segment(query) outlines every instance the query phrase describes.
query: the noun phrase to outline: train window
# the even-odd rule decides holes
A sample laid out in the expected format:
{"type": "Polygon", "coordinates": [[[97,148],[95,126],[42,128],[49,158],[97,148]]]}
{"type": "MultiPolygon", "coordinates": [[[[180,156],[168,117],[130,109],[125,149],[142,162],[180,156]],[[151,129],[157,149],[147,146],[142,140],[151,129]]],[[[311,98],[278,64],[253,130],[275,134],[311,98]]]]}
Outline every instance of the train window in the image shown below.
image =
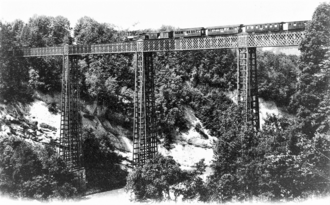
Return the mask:
{"type": "Polygon", "coordinates": [[[273,26],[277,27],[277,23],[276,25],[273,26]]]}
{"type": "Polygon", "coordinates": [[[294,23],[294,26],[296,26],[296,23],[294,23]]]}

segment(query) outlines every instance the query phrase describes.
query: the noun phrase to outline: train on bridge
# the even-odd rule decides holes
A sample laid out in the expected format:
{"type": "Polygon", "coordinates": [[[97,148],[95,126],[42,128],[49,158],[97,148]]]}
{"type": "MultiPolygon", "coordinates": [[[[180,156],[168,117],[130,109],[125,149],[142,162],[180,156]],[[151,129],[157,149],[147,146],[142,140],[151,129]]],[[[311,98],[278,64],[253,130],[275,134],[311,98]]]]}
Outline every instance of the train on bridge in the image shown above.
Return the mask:
{"type": "Polygon", "coordinates": [[[183,38],[188,38],[208,36],[220,36],[233,35],[243,33],[253,34],[254,33],[270,33],[285,31],[291,32],[294,31],[304,31],[308,21],[294,21],[292,22],[282,22],[272,23],[256,24],[246,25],[242,24],[221,26],[212,27],[208,27],[204,28],[205,27],[192,28],[178,29],[174,31],[164,31],[149,33],[138,33],[133,31],[128,33],[126,40],[128,41],[142,39],[161,39],[176,38],[174,39],[183,38]]]}

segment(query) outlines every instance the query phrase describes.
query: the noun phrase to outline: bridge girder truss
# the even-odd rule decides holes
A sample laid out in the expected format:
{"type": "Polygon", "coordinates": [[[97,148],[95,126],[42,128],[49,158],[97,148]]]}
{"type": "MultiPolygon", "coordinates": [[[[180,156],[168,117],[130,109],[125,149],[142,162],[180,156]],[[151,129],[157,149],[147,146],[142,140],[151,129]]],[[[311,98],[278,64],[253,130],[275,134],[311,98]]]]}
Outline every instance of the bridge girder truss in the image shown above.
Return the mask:
{"type": "MultiPolygon", "coordinates": [[[[293,46],[298,46],[304,35],[304,31],[298,32],[285,32],[261,34],[230,35],[224,36],[191,38],[173,39],[166,39],[144,40],[143,45],[138,45],[136,41],[130,42],[117,43],[93,45],[70,45],[68,55],[100,54],[113,53],[134,53],[139,51],[137,50],[143,48],[143,52],[175,51],[194,50],[217,49],[229,48],[233,49],[241,47],[270,47],[293,46]]],[[[45,56],[49,56],[64,55],[64,47],[46,47],[44,48],[22,48],[22,54],[24,57],[45,56]]]]}

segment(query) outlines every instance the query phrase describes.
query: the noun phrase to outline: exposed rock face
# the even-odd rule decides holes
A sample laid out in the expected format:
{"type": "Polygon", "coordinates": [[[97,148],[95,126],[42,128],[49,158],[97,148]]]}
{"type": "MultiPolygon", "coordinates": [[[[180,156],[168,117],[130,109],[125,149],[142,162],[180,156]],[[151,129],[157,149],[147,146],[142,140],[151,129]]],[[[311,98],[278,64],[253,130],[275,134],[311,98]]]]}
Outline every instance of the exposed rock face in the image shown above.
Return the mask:
{"type": "MultiPolygon", "coordinates": [[[[31,105],[23,105],[19,103],[12,105],[7,105],[1,104],[0,119],[0,136],[8,136],[13,135],[32,140],[32,141],[48,143],[52,140],[58,143],[58,137],[56,136],[57,128],[43,122],[39,123],[38,119],[31,113],[31,109],[35,104],[35,103],[40,104],[40,101],[36,101],[36,102],[31,105]]],[[[44,113],[44,107],[39,107],[40,111],[44,113]]],[[[51,116],[52,119],[55,116],[51,116]]]]}
{"type": "MultiPolygon", "coordinates": [[[[13,135],[37,142],[44,143],[49,143],[50,141],[59,142],[60,128],[60,112],[57,105],[51,107],[57,107],[56,111],[49,109],[53,102],[59,103],[58,96],[53,98],[47,95],[43,95],[39,94],[37,99],[30,105],[22,105],[18,103],[17,105],[8,105],[0,104],[0,136],[13,135]]],[[[192,169],[194,164],[204,158],[206,165],[210,165],[213,155],[213,148],[216,138],[209,135],[207,130],[203,126],[201,122],[195,116],[193,110],[186,108],[185,115],[190,128],[186,133],[182,133],[177,137],[172,145],[170,150],[165,149],[161,142],[158,146],[158,151],[164,155],[171,156],[181,164],[182,168],[187,169],[192,169]]],[[[81,102],[83,107],[80,113],[82,121],[82,125],[83,129],[92,129],[99,136],[106,135],[114,146],[117,153],[130,160],[132,157],[133,147],[132,140],[132,131],[122,127],[116,120],[121,119],[126,117],[116,113],[112,113],[104,106],[100,106],[93,102],[81,102]]]]}
{"type": "Polygon", "coordinates": [[[213,137],[208,134],[208,130],[205,129],[200,121],[194,114],[193,110],[186,108],[185,113],[185,117],[190,124],[190,129],[186,133],[182,133],[176,138],[175,143],[171,146],[170,150],[165,149],[162,145],[159,145],[159,152],[166,156],[171,156],[180,164],[182,168],[188,170],[193,169],[193,165],[198,162],[202,159],[205,159],[204,163],[208,166],[207,168],[207,172],[203,178],[206,179],[206,176],[210,174],[211,170],[209,166],[211,164],[213,157],[213,148],[217,139],[217,138],[213,137]]]}
{"type": "Polygon", "coordinates": [[[57,131],[57,128],[51,126],[45,123],[41,123],[40,126],[41,128],[51,130],[55,132],[57,131]]]}

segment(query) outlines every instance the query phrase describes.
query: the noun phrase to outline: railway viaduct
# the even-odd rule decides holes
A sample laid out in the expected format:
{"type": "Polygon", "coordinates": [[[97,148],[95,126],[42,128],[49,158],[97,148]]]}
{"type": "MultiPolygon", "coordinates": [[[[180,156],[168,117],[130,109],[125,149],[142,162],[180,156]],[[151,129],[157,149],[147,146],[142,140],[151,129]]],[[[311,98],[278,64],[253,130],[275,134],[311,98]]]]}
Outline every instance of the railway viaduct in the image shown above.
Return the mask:
{"type": "Polygon", "coordinates": [[[247,121],[251,121],[257,131],[259,128],[259,110],[257,76],[256,53],[256,49],[262,47],[279,47],[298,46],[304,35],[304,31],[282,31],[278,32],[258,33],[244,33],[222,36],[208,36],[189,38],[178,38],[139,40],[127,42],[95,45],[65,45],[61,47],[27,48],[22,48],[20,54],[24,57],[63,56],[61,107],[60,153],[60,156],[66,161],[69,168],[77,173],[82,178],[84,178],[84,170],[81,156],[82,152],[81,133],[82,135],[81,120],[79,113],[79,102],[78,61],[80,55],[93,54],[103,54],[134,53],[135,63],[135,75],[133,141],[134,145],[133,156],[133,161],[135,165],[140,165],[145,163],[147,159],[153,158],[157,152],[156,127],[154,83],[153,52],[164,52],[194,50],[219,49],[237,49],[237,73],[238,103],[243,109],[243,114],[247,121]]]}

